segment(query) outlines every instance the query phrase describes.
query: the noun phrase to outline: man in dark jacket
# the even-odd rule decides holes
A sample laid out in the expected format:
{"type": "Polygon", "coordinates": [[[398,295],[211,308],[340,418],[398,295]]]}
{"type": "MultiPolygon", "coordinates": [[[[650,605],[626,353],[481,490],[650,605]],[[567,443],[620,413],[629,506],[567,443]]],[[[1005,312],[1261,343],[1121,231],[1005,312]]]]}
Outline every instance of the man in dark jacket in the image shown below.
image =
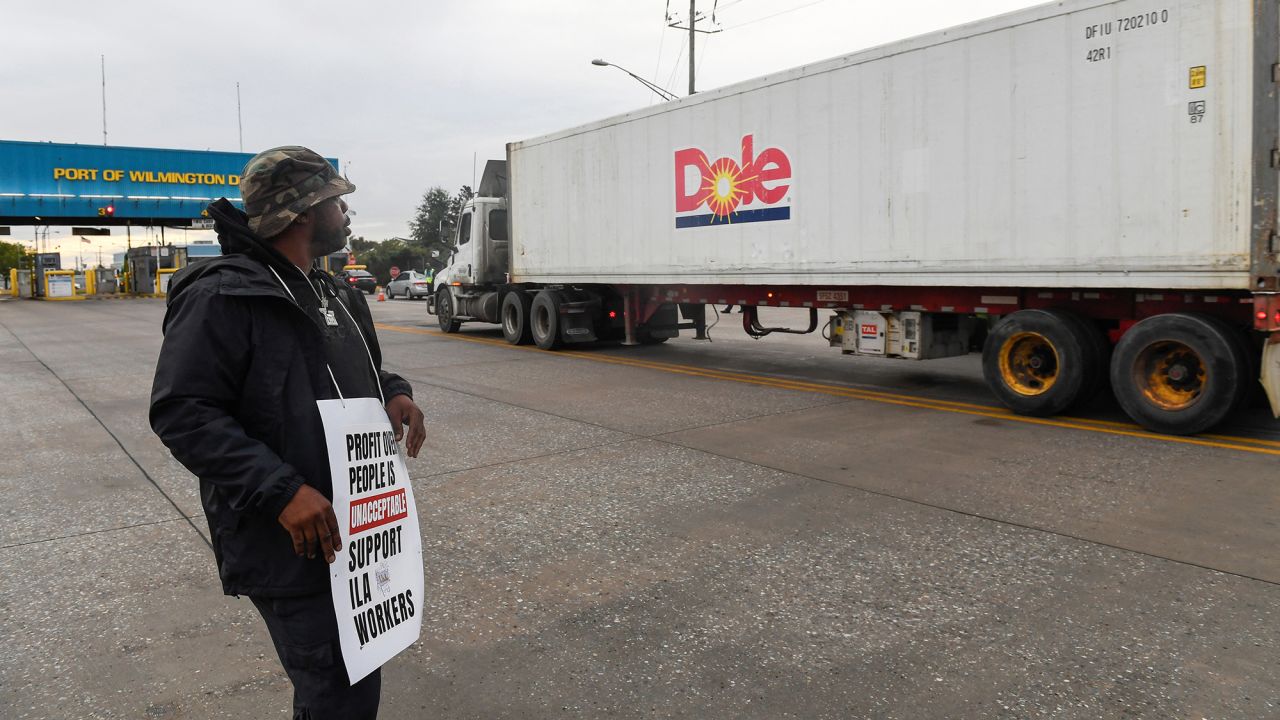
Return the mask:
{"type": "Polygon", "coordinates": [[[407,453],[415,458],[425,438],[422,415],[405,380],[382,369],[379,347],[366,300],[313,266],[314,260],[342,248],[350,231],[343,196],[355,190],[325,159],[304,147],[281,147],[258,154],[246,165],[240,184],[245,213],[224,198],[210,206],[223,257],[180,270],[170,283],[163,342],[153,386],[150,416],[151,426],[176,458],[197,477],[222,585],[227,595],[248,595],[263,616],[282,663],[294,686],[294,718],[376,718],[381,678],[377,671],[350,687],[341,657],[327,565],[341,541],[334,511],[328,455],[316,401],[344,397],[382,397],[398,441],[404,438],[407,453]]]}

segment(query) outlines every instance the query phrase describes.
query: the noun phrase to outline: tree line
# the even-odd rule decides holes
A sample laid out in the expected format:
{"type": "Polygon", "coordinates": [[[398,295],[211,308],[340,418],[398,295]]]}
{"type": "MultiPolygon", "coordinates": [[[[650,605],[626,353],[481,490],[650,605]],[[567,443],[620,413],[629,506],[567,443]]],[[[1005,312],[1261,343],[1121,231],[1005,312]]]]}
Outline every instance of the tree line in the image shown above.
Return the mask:
{"type": "Polygon", "coordinates": [[[363,265],[383,284],[390,280],[390,268],[394,266],[403,270],[436,271],[444,267],[453,248],[453,235],[463,206],[474,194],[470,186],[464,185],[452,196],[443,187],[435,186],[426,191],[409,224],[409,238],[391,238],[378,241],[368,240],[363,237],[351,237],[350,247],[356,258],[356,263],[363,265]]]}

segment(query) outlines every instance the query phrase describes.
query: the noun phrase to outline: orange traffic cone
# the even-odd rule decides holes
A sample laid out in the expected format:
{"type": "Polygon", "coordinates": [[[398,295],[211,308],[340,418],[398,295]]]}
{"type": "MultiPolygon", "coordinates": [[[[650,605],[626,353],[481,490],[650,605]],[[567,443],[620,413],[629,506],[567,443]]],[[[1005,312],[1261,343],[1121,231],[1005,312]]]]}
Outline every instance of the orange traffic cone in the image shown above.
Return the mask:
{"type": "Polygon", "coordinates": [[[385,302],[386,300],[384,289],[382,287],[378,287],[378,293],[377,302],[385,302]]]}

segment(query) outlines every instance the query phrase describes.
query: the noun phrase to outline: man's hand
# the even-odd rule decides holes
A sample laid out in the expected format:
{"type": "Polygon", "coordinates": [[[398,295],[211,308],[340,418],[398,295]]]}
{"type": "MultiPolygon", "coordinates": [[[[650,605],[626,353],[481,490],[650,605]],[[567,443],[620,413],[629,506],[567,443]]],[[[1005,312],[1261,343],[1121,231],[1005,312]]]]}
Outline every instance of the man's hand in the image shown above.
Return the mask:
{"type": "Polygon", "coordinates": [[[341,545],[339,526],[331,504],[323,495],[308,485],[302,484],[279,515],[278,521],[290,533],[296,555],[315,558],[317,550],[321,551],[327,562],[333,563],[336,551],[341,545]]]}
{"type": "Polygon", "coordinates": [[[404,436],[403,424],[408,424],[408,436],[405,441],[406,453],[411,457],[417,457],[425,438],[424,415],[410,397],[406,395],[397,395],[389,400],[386,404],[386,410],[397,442],[401,441],[404,436]]]}

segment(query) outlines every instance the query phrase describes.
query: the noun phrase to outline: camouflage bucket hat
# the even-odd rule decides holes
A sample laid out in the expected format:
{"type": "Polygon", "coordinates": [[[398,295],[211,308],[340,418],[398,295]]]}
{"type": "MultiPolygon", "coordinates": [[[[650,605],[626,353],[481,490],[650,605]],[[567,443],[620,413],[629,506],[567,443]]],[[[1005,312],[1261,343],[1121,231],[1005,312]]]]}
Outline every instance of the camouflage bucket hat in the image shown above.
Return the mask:
{"type": "Polygon", "coordinates": [[[261,238],[271,238],[283,231],[301,214],[322,201],[356,191],[355,186],[340,176],[331,164],[312,150],[299,146],[283,146],[262,152],[250,159],[242,173],[240,183],[241,194],[251,230],[261,238]]]}

